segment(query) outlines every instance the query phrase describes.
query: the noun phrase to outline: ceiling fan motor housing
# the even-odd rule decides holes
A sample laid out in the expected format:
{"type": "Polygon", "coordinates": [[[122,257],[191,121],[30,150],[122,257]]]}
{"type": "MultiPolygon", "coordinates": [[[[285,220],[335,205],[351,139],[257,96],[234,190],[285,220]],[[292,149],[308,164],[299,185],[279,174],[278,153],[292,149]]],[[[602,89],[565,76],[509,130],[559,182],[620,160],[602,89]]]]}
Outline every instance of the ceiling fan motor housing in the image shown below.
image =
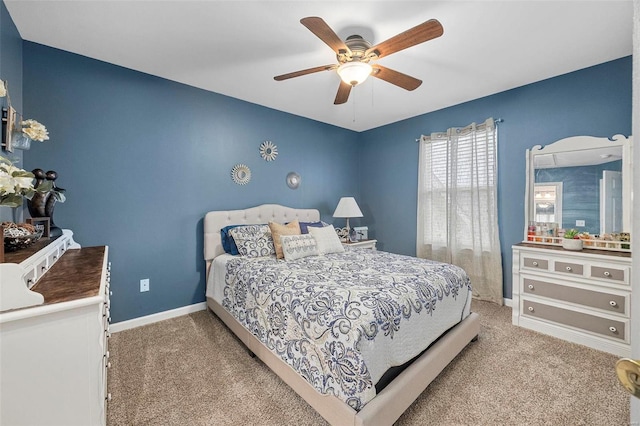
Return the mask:
{"type": "Polygon", "coordinates": [[[360,35],[352,35],[346,38],[345,44],[351,52],[348,52],[342,50],[336,55],[338,62],[342,64],[348,62],[368,62],[372,59],[377,59],[377,50],[365,56],[366,51],[371,48],[371,44],[360,35]]]}

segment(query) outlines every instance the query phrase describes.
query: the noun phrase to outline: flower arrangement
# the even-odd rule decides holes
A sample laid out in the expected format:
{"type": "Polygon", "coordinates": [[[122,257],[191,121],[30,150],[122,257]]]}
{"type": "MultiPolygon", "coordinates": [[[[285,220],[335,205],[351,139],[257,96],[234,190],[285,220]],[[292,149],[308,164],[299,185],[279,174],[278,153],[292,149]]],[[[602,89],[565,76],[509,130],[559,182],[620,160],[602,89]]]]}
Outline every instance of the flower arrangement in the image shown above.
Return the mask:
{"type": "Polygon", "coordinates": [[[34,175],[30,172],[24,170],[14,166],[12,162],[5,158],[0,156],[0,206],[17,207],[21,206],[24,198],[31,199],[36,191],[33,184],[34,175]]]}
{"type": "Polygon", "coordinates": [[[32,140],[42,142],[49,139],[48,132],[45,126],[37,121],[32,119],[30,119],[21,121],[22,131],[25,134],[32,140]]]}

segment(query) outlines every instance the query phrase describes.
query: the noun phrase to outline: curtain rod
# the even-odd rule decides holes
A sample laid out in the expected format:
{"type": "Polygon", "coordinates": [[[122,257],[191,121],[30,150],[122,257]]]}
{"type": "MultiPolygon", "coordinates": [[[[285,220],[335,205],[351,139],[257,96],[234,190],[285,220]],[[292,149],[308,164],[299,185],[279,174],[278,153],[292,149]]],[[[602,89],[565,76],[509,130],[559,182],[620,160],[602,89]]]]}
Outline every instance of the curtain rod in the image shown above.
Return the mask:
{"type": "MultiPolygon", "coordinates": [[[[494,123],[497,125],[499,123],[503,123],[504,121],[504,119],[502,118],[496,118],[498,119],[494,119],[494,123]]],[[[417,138],[416,140],[415,138],[415,143],[420,142],[421,138],[417,138]]]]}

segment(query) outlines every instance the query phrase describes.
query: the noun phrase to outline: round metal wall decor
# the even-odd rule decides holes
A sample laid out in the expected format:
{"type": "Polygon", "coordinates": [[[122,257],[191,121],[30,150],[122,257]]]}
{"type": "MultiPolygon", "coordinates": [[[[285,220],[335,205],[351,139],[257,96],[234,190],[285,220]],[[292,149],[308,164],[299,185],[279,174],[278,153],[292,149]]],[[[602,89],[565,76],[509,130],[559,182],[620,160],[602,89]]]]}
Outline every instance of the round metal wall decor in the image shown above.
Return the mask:
{"type": "Polygon", "coordinates": [[[243,185],[247,184],[251,178],[251,172],[248,166],[241,164],[236,164],[232,169],[231,175],[232,179],[236,184],[243,185]]]}
{"type": "Polygon", "coordinates": [[[260,146],[260,154],[263,159],[267,161],[271,161],[275,160],[278,154],[277,147],[278,146],[274,145],[271,141],[264,141],[260,146]]]}
{"type": "Polygon", "coordinates": [[[295,172],[290,172],[286,177],[286,182],[288,187],[292,189],[296,189],[300,186],[301,179],[300,175],[295,172]]]}

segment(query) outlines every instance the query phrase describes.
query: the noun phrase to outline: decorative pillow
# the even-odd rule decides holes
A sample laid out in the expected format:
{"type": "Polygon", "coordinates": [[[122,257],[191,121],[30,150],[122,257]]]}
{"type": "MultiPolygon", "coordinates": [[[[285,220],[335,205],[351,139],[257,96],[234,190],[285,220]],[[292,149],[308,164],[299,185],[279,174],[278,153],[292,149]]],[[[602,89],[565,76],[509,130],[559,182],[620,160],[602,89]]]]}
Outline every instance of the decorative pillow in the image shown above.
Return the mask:
{"type": "Polygon", "coordinates": [[[313,236],[309,234],[303,234],[299,235],[285,235],[281,236],[282,248],[285,260],[289,261],[319,254],[317,242],[313,236]]]}
{"type": "Polygon", "coordinates": [[[240,226],[230,229],[229,233],[234,240],[240,255],[248,257],[260,257],[275,254],[275,250],[269,225],[262,225],[250,225],[240,226]]]}
{"type": "Polygon", "coordinates": [[[320,221],[316,222],[301,222],[299,223],[300,229],[302,234],[308,234],[308,227],[323,227],[327,225],[323,222],[320,221]]]}
{"type": "Polygon", "coordinates": [[[242,225],[230,225],[225,227],[220,230],[221,236],[222,245],[225,252],[234,255],[239,255],[238,249],[233,238],[229,233],[229,230],[239,226],[244,226],[242,225]]]}
{"type": "Polygon", "coordinates": [[[313,236],[317,241],[318,249],[320,254],[339,253],[344,252],[344,248],[337,235],[333,225],[329,225],[321,228],[311,227],[308,228],[309,234],[313,236]]]}
{"type": "Polygon", "coordinates": [[[280,224],[275,222],[269,222],[269,227],[271,231],[273,241],[275,249],[276,257],[280,259],[284,258],[281,241],[281,236],[286,235],[300,235],[301,232],[298,220],[295,220],[285,225],[280,224]]]}

